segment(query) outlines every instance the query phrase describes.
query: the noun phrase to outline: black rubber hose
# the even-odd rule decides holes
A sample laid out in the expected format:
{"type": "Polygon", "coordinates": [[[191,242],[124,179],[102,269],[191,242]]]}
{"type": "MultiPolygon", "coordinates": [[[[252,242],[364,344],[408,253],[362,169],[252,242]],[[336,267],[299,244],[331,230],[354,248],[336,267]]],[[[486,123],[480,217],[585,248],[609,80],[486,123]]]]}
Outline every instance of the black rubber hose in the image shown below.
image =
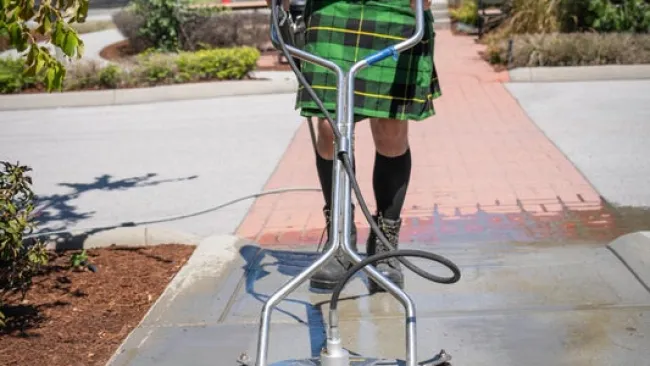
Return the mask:
{"type": "Polygon", "coordinates": [[[405,249],[388,252],[384,252],[368,257],[355,265],[347,271],[344,277],[337,285],[334,289],[332,295],[330,302],[330,310],[336,310],[337,308],[340,295],[347,282],[359,271],[364,267],[380,260],[395,257],[416,257],[428,259],[442,264],[447,267],[453,272],[453,276],[449,278],[450,282],[449,283],[457,282],[461,276],[459,268],[454,263],[439,255],[426,251],[405,249]]]}
{"type": "MultiPolygon", "coordinates": [[[[384,245],[388,247],[392,251],[396,251],[396,249],[383,234],[378,226],[373,219],[361,192],[361,190],[356,179],[351,174],[351,184],[363,213],[371,227],[373,231],[384,245]]],[[[442,277],[431,274],[414,265],[414,264],[400,256],[394,256],[409,269],[425,279],[438,283],[445,284],[452,284],[456,282],[460,279],[460,275],[449,277],[442,277]]],[[[341,154],[341,159],[343,160],[343,164],[348,172],[351,170],[351,163],[348,154],[341,154]]],[[[437,256],[445,261],[440,262],[454,272],[458,271],[458,268],[449,260],[439,256],[437,256]]]]}

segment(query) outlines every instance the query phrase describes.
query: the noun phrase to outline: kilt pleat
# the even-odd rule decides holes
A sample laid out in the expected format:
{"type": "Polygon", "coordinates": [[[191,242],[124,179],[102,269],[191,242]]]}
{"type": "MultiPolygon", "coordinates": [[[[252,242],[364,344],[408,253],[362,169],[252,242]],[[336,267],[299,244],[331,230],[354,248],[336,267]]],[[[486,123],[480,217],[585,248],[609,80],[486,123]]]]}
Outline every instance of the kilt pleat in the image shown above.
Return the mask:
{"type": "MultiPolygon", "coordinates": [[[[415,17],[409,0],[307,0],[305,12],[306,29],[304,50],[334,62],[347,71],[353,64],[378,51],[404,40],[413,34],[415,27],[415,17]]],[[[432,101],[442,95],[434,62],[434,40],[433,17],[431,11],[425,11],[425,33],[421,42],[416,46],[400,54],[396,60],[391,57],[366,68],[357,74],[355,81],[355,119],[376,118],[386,118],[402,120],[422,120],[436,113],[432,101]]],[[[321,66],[301,61],[300,67],[307,80],[332,116],[335,115],[337,95],[336,77],[334,73],[321,66]]],[[[296,108],[301,110],[301,116],[324,117],[304,88],[299,87],[296,100],[296,108]]]]}

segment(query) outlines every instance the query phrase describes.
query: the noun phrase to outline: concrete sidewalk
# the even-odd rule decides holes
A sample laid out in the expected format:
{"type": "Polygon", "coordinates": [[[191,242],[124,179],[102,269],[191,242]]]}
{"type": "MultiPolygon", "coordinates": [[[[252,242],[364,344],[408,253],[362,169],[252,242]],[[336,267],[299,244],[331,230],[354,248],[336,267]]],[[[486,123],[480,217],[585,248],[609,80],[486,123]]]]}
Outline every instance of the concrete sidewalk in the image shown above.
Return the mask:
{"type": "Polygon", "coordinates": [[[513,94],[535,123],[558,147],[587,178],[604,198],[613,204],[629,208],[650,207],[650,146],[648,140],[650,130],[650,80],[627,80],[629,81],[542,83],[515,83],[507,85],[508,90],[513,94]]]}
{"type": "MultiPolygon", "coordinates": [[[[452,365],[516,366],[521,365],[538,366],[614,365],[643,366],[650,355],[646,340],[650,332],[650,293],[607,248],[598,244],[563,245],[550,243],[485,245],[469,243],[465,245],[440,245],[434,251],[457,263],[462,271],[462,281],[453,285],[441,285],[428,282],[407,271],[406,289],[416,303],[419,360],[430,359],[442,348],[453,356],[452,365]]],[[[110,366],[234,365],[243,351],[255,360],[260,308],[272,293],[316,258],[314,252],[285,247],[263,247],[247,241],[212,242],[203,249],[226,248],[232,261],[220,273],[209,260],[201,273],[174,284],[118,351],[110,366]]],[[[344,346],[352,352],[363,356],[403,360],[405,353],[404,311],[399,303],[386,294],[368,295],[365,275],[360,275],[345,288],[339,308],[344,346]]],[[[328,295],[311,291],[304,285],[277,306],[272,319],[268,360],[271,364],[285,360],[317,357],[324,342],[328,311],[328,295]]],[[[426,270],[442,274],[434,264],[417,262],[426,270]]],[[[409,248],[430,250],[430,245],[408,244],[409,248]]]]}

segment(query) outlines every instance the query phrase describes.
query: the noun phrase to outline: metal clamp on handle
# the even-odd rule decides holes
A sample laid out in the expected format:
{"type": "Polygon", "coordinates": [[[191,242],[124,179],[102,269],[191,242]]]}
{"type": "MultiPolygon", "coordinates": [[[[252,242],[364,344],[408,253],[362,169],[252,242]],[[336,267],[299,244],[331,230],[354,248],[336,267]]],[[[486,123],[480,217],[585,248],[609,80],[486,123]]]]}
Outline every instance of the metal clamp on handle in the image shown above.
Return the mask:
{"type": "MultiPolygon", "coordinates": [[[[278,6],[278,22],[280,27],[279,31],[281,34],[282,40],[289,46],[295,47],[296,45],[295,41],[294,26],[293,21],[289,13],[290,12],[285,11],[283,7],[278,6]]],[[[270,19],[271,23],[270,25],[271,29],[271,40],[274,47],[278,48],[282,47],[278,38],[278,31],[275,26],[272,19],[270,19]]]]}

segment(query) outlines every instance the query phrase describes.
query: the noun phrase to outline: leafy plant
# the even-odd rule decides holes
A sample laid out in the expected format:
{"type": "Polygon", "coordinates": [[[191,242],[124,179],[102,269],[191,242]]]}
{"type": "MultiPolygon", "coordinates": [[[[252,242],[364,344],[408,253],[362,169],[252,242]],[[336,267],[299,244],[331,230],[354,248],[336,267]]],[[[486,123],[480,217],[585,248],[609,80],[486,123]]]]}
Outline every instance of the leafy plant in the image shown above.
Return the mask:
{"type": "MultiPolygon", "coordinates": [[[[228,48],[242,46],[249,46],[264,50],[270,48],[269,27],[268,14],[257,12],[233,12],[224,7],[212,7],[191,8],[183,11],[183,16],[180,17],[181,22],[179,30],[180,34],[178,49],[185,51],[194,51],[206,48],[228,48]]],[[[134,9],[135,10],[123,9],[113,15],[113,20],[121,34],[128,39],[130,48],[137,52],[143,51],[151,47],[155,48],[155,39],[146,37],[139,31],[145,23],[145,16],[134,9]]]]}
{"type": "Polygon", "coordinates": [[[254,69],[256,62],[260,55],[257,49],[250,47],[243,47],[234,49],[215,49],[181,53],[176,60],[176,64],[180,73],[194,76],[196,80],[215,79],[241,79],[254,69]]]}
{"type": "MultiPolygon", "coordinates": [[[[233,80],[245,78],[249,73],[255,69],[260,53],[255,47],[238,47],[221,49],[208,49],[195,52],[163,53],[155,51],[148,51],[135,58],[135,64],[130,68],[123,68],[116,64],[104,66],[97,62],[91,61],[84,61],[76,63],[70,66],[62,87],[66,90],[109,89],[124,87],[138,87],[212,80],[233,80]]],[[[0,77],[0,93],[17,93],[28,87],[38,87],[42,81],[35,79],[25,79],[22,70],[24,66],[19,60],[0,60],[0,75],[6,75],[0,77]]]]}
{"type": "Polygon", "coordinates": [[[88,260],[88,256],[85,249],[79,253],[75,253],[71,256],[70,260],[70,264],[73,269],[79,269],[87,264],[88,260]]]}
{"type": "Polygon", "coordinates": [[[7,58],[5,59],[0,59],[0,94],[6,94],[18,92],[35,85],[39,80],[37,77],[25,75],[24,70],[25,68],[24,61],[20,59],[7,58]]]}
{"type": "MultiPolygon", "coordinates": [[[[33,241],[28,244],[23,235],[31,233],[35,227],[30,215],[33,210],[34,195],[31,189],[32,179],[26,174],[32,170],[28,167],[1,161],[2,169],[0,173],[0,308],[3,304],[4,295],[18,291],[22,292],[23,298],[31,285],[32,277],[37,273],[41,266],[47,263],[48,257],[44,245],[38,241],[33,241]]],[[[3,315],[0,319],[0,325],[4,325],[3,315]]]]}
{"type": "Polygon", "coordinates": [[[80,57],[83,52],[84,44],[71,24],[84,22],[88,11],[88,0],[46,0],[41,2],[36,9],[34,0],[0,0],[0,36],[9,38],[10,44],[19,52],[26,56],[25,61],[26,65],[25,76],[35,77],[42,74],[48,91],[61,90],[66,71],[61,61],[51,54],[46,45],[39,45],[35,33],[40,35],[57,47],[68,57],[80,57]],[[38,25],[33,32],[28,25],[32,21],[38,25]]]}
{"type": "Polygon", "coordinates": [[[112,89],[117,88],[120,83],[121,79],[122,70],[116,64],[111,64],[101,69],[99,73],[99,82],[100,86],[112,89]]]}
{"type": "Polygon", "coordinates": [[[650,4],[643,0],[624,0],[619,4],[615,4],[607,0],[591,0],[589,6],[593,19],[592,26],[596,31],[603,32],[625,32],[646,33],[650,32],[650,4]]]}
{"type": "Polygon", "coordinates": [[[185,0],[134,0],[135,13],[143,19],[143,23],[139,29],[138,34],[148,39],[154,46],[157,50],[168,52],[174,52],[178,50],[181,42],[181,28],[183,17],[187,12],[189,3],[185,0]]]}
{"type": "Polygon", "coordinates": [[[476,25],[478,22],[478,5],[477,0],[463,0],[461,4],[458,8],[449,10],[451,18],[459,22],[470,25],[476,25]]]}

